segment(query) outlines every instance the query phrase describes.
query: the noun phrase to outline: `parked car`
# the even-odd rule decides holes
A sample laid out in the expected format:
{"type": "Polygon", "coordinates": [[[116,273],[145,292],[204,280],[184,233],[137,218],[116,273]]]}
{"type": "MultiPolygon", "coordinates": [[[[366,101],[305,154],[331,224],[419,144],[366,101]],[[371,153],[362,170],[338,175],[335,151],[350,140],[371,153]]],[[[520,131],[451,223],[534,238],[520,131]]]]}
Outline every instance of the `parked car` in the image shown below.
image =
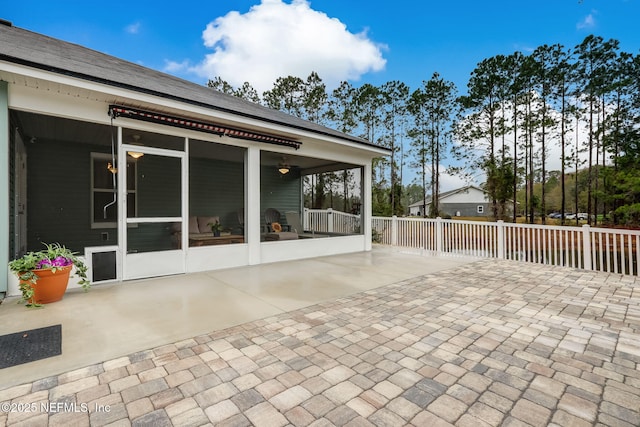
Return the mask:
{"type": "Polygon", "coordinates": [[[577,216],[578,219],[581,220],[587,220],[588,218],[588,214],[586,213],[578,213],[577,216]]]}
{"type": "Polygon", "coordinates": [[[561,213],[555,212],[554,212],[550,214],[549,213],[548,217],[554,219],[560,219],[561,217],[561,213]]]}
{"type": "Polygon", "coordinates": [[[576,219],[576,214],[570,213],[565,215],[565,219],[573,220],[576,219]]]}

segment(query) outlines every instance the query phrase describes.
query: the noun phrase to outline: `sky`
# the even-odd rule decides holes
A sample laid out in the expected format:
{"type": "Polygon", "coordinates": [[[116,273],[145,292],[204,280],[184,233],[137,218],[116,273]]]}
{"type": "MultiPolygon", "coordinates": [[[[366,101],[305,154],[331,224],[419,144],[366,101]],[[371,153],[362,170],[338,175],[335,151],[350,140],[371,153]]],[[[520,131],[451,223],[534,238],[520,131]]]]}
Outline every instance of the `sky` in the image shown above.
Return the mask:
{"type": "Polygon", "coordinates": [[[640,0],[484,0],[397,0],[393,2],[378,0],[185,0],[175,3],[140,0],[131,2],[25,0],[8,2],[0,12],[0,18],[10,21],[15,26],[87,47],[201,84],[218,76],[237,87],[248,81],[260,93],[271,88],[276,78],[292,75],[304,78],[316,70],[330,91],[345,79],[357,88],[365,83],[379,85],[397,79],[415,90],[436,71],[443,78],[454,83],[460,93],[464,93],[469,76],[479,62],[495,55],[520,51],[526,54],[545,44],[560,44],[568,48],[576,46],[589,34],[620,41],[620,50],[635,54],[640,53],[640,31],[638,27],[640,0]]]}

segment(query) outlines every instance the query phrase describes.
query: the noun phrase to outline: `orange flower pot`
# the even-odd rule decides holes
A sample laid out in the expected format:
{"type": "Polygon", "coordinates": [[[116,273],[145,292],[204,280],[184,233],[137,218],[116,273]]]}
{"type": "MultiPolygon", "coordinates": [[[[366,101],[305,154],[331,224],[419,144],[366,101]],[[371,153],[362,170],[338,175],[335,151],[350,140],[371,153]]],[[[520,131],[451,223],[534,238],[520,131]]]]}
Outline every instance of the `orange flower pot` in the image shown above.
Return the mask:
{"type": "Polygon", "coordinates": [[[69,266],[57,268],[55,272],[50,269],[46,269],[34,270],[34,273],[39,277],[35,285],[33,285],[34,291],[34,295],[32,299],[29,303],[46,304],[58,301],[62,299],[67,288],[72,267],[72,265],[69,266]]]}

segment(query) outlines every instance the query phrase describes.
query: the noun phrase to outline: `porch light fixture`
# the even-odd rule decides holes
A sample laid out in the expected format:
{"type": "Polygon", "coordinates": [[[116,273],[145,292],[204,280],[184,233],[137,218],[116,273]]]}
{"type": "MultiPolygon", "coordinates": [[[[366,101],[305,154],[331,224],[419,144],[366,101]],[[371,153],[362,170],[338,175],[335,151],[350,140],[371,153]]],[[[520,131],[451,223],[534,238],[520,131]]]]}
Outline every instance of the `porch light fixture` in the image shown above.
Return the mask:
{"type": "Polygon", "coordinates": [[[278,171],[283,175],[287,174],[290,170],[290,168],[288,164],[284,163],[280,163],[278,167],[278,171]]]}
{"type": "MultiPolygon", "coordinates": [[[[132,151],[127,151],[128,155],[135,159],[139,159],[140,157],[144,156],[144,153],[140,152],[132,151]]],[[[141,137],[139,136],[141,135],[133,135],[132,137],[134,141],[133,143],[132,141],[132,145],[140,145],[139,141],[141,137]]]]}
{"type": "Polygon", "coordinates": [[[283,175],[289,173],[289,166],[285,165],[282,165],[278,166],[278,172],[279,172],[283,175]]]}
{"type": "Polygon", "coordinates": [[[136,159],[138,159],[144,155],[144,153],[131,151],[127,151],[127,154],[133,158],[136,159]]]}

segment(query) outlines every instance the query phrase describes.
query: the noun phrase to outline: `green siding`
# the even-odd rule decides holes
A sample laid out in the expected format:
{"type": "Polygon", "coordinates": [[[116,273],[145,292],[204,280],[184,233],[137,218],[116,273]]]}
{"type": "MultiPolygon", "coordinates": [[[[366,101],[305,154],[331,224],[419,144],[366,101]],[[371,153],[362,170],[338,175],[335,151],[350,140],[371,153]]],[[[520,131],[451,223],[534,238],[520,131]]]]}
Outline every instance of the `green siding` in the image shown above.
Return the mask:
{"type": "Polygon", "coordinates": [[[244,206],[244,167],[243,163],[200,158],[190,158],[190,173],[189,182],[190,186],[189,201],[189,216],[219,216],[223,228],[229,228],[238,233],[241,225],[238,220],[238,213],[244,206]]]}
{"type": "Polygon", "coordinates": [[[149,155],[145,155],[137,160],[137,168],[136,187],[138,208],[137,217],[182,217],[181,208],[181,160],[177,158],[149,155]]]}
{"type": "Polygon", "coordinates": [[[295,168],[285,175],[280,174],[276,168],[271,166],[262,166],[261,171],[261,224],[265,225],[264,212],[267,208],[276,208],[281,214],[280,224],[286,224],[285,211],[291,211],[301,212],[301,207],[302,181],[299,171],[295,168]]]}
{"type": "Polygon", "coordinates": [[[117,229],[91,229],[90,191],[91,179],[90,174],[91,152],[107,152],[105,147],[40,139],[34,144],[27,144],[27,196],[28,200],[27,213],[27,251],[42,250],[42,243],[58,242],[75,251],[83,252],[85,246],[117,245],[117,229]],[[102,232],[108,232],[109,240],[103,241],[102,232]]]}

